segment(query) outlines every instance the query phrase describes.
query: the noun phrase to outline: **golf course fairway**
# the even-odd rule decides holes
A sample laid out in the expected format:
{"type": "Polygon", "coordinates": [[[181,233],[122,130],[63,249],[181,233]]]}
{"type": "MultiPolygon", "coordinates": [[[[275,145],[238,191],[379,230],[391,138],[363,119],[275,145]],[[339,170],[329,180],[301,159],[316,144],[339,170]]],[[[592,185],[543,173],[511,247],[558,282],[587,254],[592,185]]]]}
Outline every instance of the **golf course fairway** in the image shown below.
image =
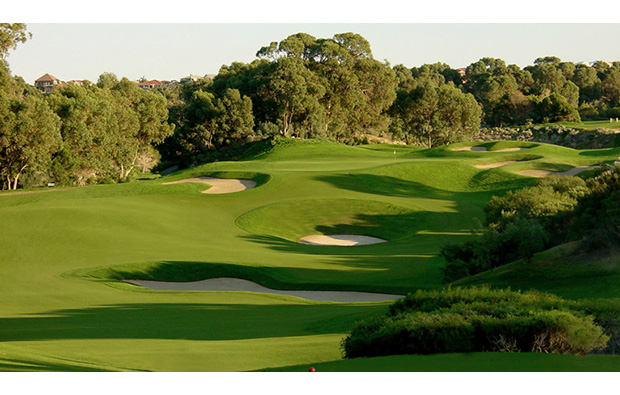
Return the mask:
{"type": "MultiPolygon", "coordinates": [[[[576,150],[543,144],[495,143],[461,143],[427,150],[408,146],[348,146],[325,141],[281,139],[242,161],[206,164],[152,180],[74,188],[18,194],[0,193],[1,242],[0,246],[0,371],[251,371],[271,369],[294,370],[311,365],[332,370],[379,370],[381,362],[392,371],[415,370],[487,370],[498,360],[503,370],[575,370],[618,370],[618,356],[570,356],[515,354],[436,355],[426,366],[420,356],[343,362],[340,342],[358,320],[384,313],[392,302],[320,302],[292,296],[250,292],[153,290],[122,281],[126,279],[185,282],[224,277],[247,280],[268,288],[281,290],[366,292],[401,295],[420,289],[442,288],[440,247],[468,239],[477,222],[484,222],[484,205],[492,196],[535,183],[535,178],[519,174],[525,170],[565,171],[575,167],[611,163],[620,156],[620,149],[576,150]],[[342,246],[302,244],[298,241],[306,235],[357,235],[386,240],[376,244],[342,246]],[[230,193],[205,193],[205,183],[190,181],[199,177],[252,180],[251,187],[230,193]],[[454,147],[485,146],[489,151],[454,150],[454,147]],[[502,162],[503,166],[479,169],[474,166],[502,162]]],[[[582,289],[577,296],[556,282],[553,288],[565,290],[563,297],[609,297],[582,289]]],[[[512,289],[545,289],[545,282],[520,280],[512,289]]]]}

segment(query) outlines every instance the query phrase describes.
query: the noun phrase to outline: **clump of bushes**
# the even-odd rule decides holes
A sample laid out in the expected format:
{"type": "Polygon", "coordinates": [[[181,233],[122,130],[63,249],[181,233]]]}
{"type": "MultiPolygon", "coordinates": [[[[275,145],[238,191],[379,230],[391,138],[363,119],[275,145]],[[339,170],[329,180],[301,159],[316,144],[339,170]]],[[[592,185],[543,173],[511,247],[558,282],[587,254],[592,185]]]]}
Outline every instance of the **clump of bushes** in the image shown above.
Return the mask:
{"type": "Polygon", "coordinates": [[[394,303],[387,315],[373,318],[360,322],[342,342],[345,358],[366,357],[391,355],[494,351],[499,352],[531,352],[585,354],[605,348],[609,338],[591,316],[556,296],[534,292],[523,293],[506,290],[492,290],[488,288],[459,288],[439,291],[418,291],[394,303]]]}
{"type": "Polygon", "coordinates": [[[603,171],[597,176],[587,180],[576,177],[553,176],[539,179],[534,186],[510,192],[501,197],[494,196],[485,206],[486,226],[477,237],[459,244],[449,244],[442,247],[441,254],[447,263],[443,270],[444,282],[448,283],[467,276],[473,275],[521,259],[531,260],[535,253],[569,241],[582,240],[582,246],[588,250],[617,248],[620,244],[620,167],[613,167],[603,171]]]}

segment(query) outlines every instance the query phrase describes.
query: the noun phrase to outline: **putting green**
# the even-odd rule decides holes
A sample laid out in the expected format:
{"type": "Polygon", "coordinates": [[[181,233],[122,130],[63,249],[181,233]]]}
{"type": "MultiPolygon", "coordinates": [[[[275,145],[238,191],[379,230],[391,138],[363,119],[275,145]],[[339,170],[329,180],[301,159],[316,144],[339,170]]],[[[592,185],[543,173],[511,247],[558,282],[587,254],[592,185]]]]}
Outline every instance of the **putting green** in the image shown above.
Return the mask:
{"type": "MultiPolygon", "coordinates": [[[[561,170],[610,162],[620,156],[620,148],[580,151],[541,144],[527,146],[529,150],[493,153],[494,162],[531,160],[493,169],[476,169],[473,165],[489,161],[489,152],[453,152],[450,146],[430,149],[397,146],[350,146],[314,140],[277,140],[267,150],[256,152],[243,161],[211,163],[148,181],[57,190],[53,193],[0,194],[2,233],[0,240],[0,370],[11,371],[63,370],[242,371],[335,361],[341,358],[340,341],[357,321],[385,312],[391,302],[337,303],[306,300],[290,296],[247,292],[194,292],[146,289],[121,282],[122,278],[162,281],[196,281],[219,277],[233,277],[251,281],[266,287],[287,290],[366,292],[402,295],[416,290],[443,287],[439,252],[444,244],[465,241],[479,222],[484,220],[483,206],[494,195],[532,184],[535,179],[517,174],[521,169],[544,168],[561,170]],[[356,234],[382,238],[389,242],[348,248],[299,244],[300,237],[313,234],[356,234]],[[254,180],[257,187],[237,193],[203,195],[204,183],[162,184],[202,176],[254,180]]],[[[548,284],[520,278],[519,287],[544,289],[548,284]]],[[[483,145],[491,149],[521,147],[522,143],[503,142],[483,145]]],[[[524,359],[514,358],[515,367],[524,359]]]]}

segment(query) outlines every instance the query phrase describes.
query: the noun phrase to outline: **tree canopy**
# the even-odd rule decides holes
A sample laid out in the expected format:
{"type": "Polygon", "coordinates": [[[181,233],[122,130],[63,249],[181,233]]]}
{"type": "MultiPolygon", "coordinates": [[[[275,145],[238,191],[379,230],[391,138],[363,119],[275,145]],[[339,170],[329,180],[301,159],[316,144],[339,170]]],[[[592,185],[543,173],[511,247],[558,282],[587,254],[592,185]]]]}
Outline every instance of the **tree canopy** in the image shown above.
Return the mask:
{"type": "Polygon", "coordinates": [[[23,23],[0,23],[0,59],[3,59],[7,57],[10,50],[15,49],[19,43],[25,43],[28,39],[32,37],[31,33],[27,31],[27,26],[23,23]]]}

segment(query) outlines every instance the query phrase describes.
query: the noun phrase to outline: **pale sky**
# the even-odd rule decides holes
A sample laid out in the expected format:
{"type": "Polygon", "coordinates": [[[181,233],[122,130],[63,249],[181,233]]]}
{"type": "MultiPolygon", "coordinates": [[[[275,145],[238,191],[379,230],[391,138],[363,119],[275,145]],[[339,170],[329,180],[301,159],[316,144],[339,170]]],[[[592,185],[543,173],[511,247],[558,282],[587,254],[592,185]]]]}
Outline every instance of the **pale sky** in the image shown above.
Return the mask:
{"type": "MultiPolygon", "coordinates": [[[[273,41],[279,41],[294,33],[305,32],[319,38],[328,38],[337,33],[352,32],[360,34],[369,41],[375,59],[412,67],[427,63],[444,62],[454,68],[465,67],[483,57],[494,57],[522,67],[532,64],[537,57],[557,56],[566,61],[620,61],[620,23],[574,23],[574,15],[548,19],[554,23],[465,23],[461,22],[511,21],[510,15],[518,15],[526,5],[545,4],[541,1],[521,0],[519,9],[507,10],[501,16],[481,13],[471,7],[471,2],[445,2],[434,8],[416,8],[411,6],[412,0],[402,3],[402,8],[392,9],[389,17],[381,10],[346,13],[318,14],[316,10],[284,17],[268,8],[253,15],[255,9],[243,2],[224,6],[204,6],[183,8],[185,0],[169,3],[174,11],[148,7],[148,12],[129,8],[123,13],[114,8],[116,0],[109,0],[105,9],[83,10],[65,13],[59,3],[55,14],[32,15],[28,12],[9,14],[8,22],[26,22],[33,38],[13,50],[7,59],[13,74],[21,76],[30,83],[47,72],[62,80],[83,79],[94,81],[105,71],[134,80],[141,78],[165,80],[177,80],[190,74],[201,75],[217,73],[221,66],[237,61],[248,63],[255,59],[256,51],[273,41]],[[314,21],[332,21],[335,14],[348,23],[307,23],[314,21]],[[454,11],[454,4],[469,4],[469,8],[454,11]],[[272,23],[251,23],[265,20],[272,23]],[[416,23],[401,23],[410,20],[416,23]]],[[[535,16],[512,21],[540,22],[545,16],[545,6],[540,6],[535,16]]],[[[578,21],[596,21],[587,12],[578,21]]],[[[332,9],[340,11],[341,3],[332,1],[332,9]]],[[[393,6],[394,0],[376,2],[393,6]]],[[[325,0],[315,0],[312,4],[324,4],[325,0]]],[[[612,12],[615,6],[603,15],[617,15],[612,12]]],[[[289,7],[296,2],[283,2],[289,7]]]]}

